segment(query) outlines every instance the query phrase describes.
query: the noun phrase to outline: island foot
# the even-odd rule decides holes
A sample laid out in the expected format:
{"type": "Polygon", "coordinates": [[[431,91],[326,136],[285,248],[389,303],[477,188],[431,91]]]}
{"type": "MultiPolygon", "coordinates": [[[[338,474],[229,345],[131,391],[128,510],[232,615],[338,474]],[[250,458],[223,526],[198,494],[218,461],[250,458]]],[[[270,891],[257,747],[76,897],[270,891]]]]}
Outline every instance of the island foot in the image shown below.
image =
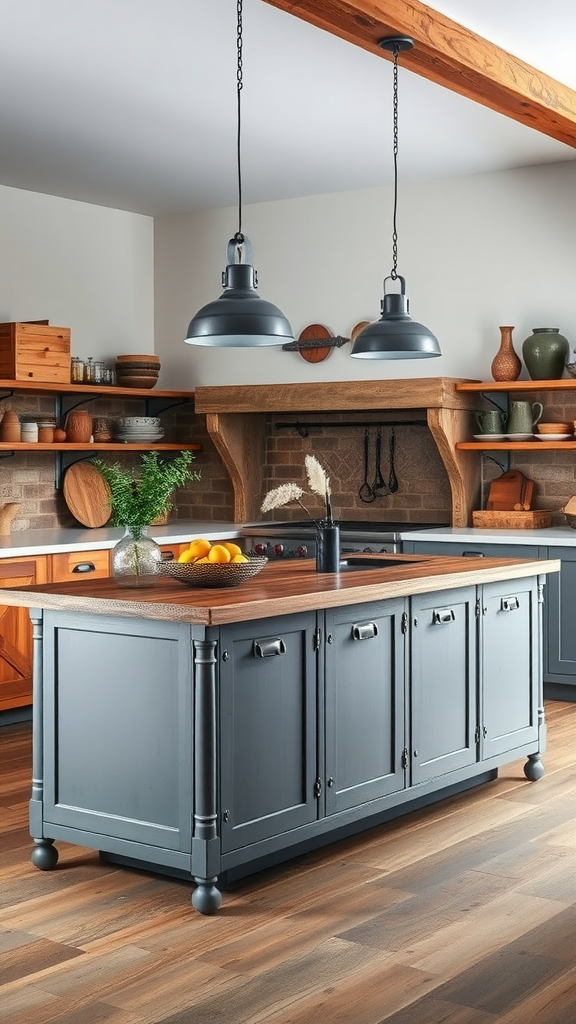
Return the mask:
{"type": "Polygon", "coordinates": [[[218,911],[222,902],[222,897],[220,892],[214,883],[217,881],[216,877],[211,879],[202,879],[194,878],[197,883],[197,887],[192,894],[191,902],[194,908],[199,912],[205,915],[212,915],[218,911]]]}
{"type": "Polygon", "coordinates": [[[52,870],[57,864],[59,857],[58,850],[53,846],[54,839],[34,838],[35,848],[31,855],[31,861],[34,866],[41,870],[52,870]]]}
{"type": "Polygon", "coordinates": [[[528,760],[524,766],[524,773],[526,778],[530,781],[536,781],[543,777],[545,771],[544,766],[541,760],[541,756],[539,752],[528,756],[528,760]]]}

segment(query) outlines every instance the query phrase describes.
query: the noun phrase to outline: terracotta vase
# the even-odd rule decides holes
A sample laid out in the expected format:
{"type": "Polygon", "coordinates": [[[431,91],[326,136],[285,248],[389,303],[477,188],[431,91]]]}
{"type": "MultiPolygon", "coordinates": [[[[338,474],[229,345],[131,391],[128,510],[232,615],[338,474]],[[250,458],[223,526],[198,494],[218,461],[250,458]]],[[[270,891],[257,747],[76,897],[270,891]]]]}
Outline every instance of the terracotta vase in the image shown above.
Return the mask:
{"type": "Polygon", "coordinates": [[[69,412],[66,421],[66,438],[68,442],[75,443],[89,443],[92,433],[92,417],[86,410],[74,410],[69,412]]]}
{"type": "Polygon", "coordinates": [[[521,361],[514,349],[512,339],[512,332],[515,328],[511,326],[500,326],[499,329],[501,334],[500,347],[491,364],[491,370],[492,376],[495,381],[513,381],[517,380],[520,374],[522,365],[521,361]]]}
{"type": "Polygon", "coordinates": [[[19,443],[21,440],[21,427],[19,418],[16,412],[7,409],[0,421],[0,441],[7,443],[19,443]]]}

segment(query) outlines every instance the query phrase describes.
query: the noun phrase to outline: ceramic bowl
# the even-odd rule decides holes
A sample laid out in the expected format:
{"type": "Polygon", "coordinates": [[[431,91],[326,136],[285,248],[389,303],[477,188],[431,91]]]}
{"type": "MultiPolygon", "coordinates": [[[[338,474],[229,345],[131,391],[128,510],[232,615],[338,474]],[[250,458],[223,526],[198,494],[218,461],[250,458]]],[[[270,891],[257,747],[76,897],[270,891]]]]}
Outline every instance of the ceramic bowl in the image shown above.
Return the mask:
{"type": "Polygon", "coordinates": [[[540,434],[564,434],[572,432],[572,422],[540,422],[537,426],[537,432],[540,434]]]}
{"type": "Polygon", "coordinates": [[[537,439],[543,442],[553,442],[566,440],[574,436],[570,433],[545,433],[534,435],[537,439]]]}
{"type": "Polygon", "coordinates": [[[247,562],[239,563],[180,563],[174,560],[163,562],[161,568],[163,572],[175,579],[191,587],[220,588],[236,586],[258,574],[268,562],[267,557],[250,557],[247,562]]]}

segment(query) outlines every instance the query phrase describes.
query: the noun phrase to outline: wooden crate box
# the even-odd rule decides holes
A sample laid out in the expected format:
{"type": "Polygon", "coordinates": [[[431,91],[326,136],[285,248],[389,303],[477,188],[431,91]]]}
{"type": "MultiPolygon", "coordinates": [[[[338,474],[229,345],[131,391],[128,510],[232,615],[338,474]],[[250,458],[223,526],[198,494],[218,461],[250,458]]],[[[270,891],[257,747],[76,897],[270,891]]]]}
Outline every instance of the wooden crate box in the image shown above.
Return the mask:
{"type": "Polygon", "coordinates": [[[0,324],[0,378],[14,380],[49,383],[70,383],[70,328],[51,326],[46,322],[12,322],[0,324]]]}

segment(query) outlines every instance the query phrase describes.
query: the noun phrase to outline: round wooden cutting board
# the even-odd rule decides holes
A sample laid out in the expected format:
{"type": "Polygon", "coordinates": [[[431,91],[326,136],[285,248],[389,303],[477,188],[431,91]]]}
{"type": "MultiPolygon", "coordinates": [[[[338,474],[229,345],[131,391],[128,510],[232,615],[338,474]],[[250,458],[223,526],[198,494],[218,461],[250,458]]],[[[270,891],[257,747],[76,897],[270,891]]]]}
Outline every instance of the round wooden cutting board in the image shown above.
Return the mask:
{"type": "Polygon", "coordinates": [[[63,491],[65,502],[72,515],[83,525],[87,527],[100,527],[106,524],[111,517],[110,496],[110,488],[97,468],[89,462],[78,462],[68,468],[65,474],[63,484],[63,491]]]}
{"type": "MultiPolygon", "coordinates": [[[[328,328],[320,324],[311,324],[303,329],[299,336],[298,341],[315,341],[327,338],[332,338],[333,334],[328,328]]],[[[320,346],[303,347],[299,349],[299,354],[307,361],[311,363],[316,363],[325,360],[330,354],[332,350],[332,346],[320,346]]]]}

